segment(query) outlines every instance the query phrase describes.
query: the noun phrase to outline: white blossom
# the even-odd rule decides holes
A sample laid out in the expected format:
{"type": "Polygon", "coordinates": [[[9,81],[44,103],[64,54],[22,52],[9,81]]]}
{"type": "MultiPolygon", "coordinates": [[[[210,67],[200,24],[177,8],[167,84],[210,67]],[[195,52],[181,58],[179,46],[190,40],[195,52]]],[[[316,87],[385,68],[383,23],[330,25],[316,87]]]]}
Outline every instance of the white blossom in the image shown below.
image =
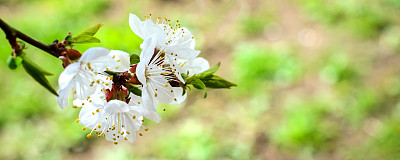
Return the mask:
{"type": "MultiPolygon", "coordinates": [[[[82,109],[80,113],[79,118],[77,121],[84,125],[83,130],[87,128],[93,130],[86,136],[89,138],[91,137],[93,132],[97,133],[98,138],[102,136],[106,138],[106,140],[115,142],[113,143],[118,145],[118,141],[124,139],[130,142],[134,142],[136,138],[136,134],[140,129],[142,125],[143,121],[143,117],[141,113],[135,109],[140,107],[129,106],[126,102],[118,100],[112,100],[108,102],[104,101],[102,105],[90,103],[86,105],[82,109]]],[[[139,133],[140,136],[143,133],[139,133]]],[[[148,131],[147,127],[145,130],[148,131]]]]}
{"type": "Polygon", "coordinates": [[[61,109],[64,109],[68,104],[68,98],[71,90],[73,90],[74,98],[85,99],[89,97],[99,88],[105,88],[108,83],[104,81],[105,76],[100,74],[107,69],[112,71],[116,71],[125,70],[129,69],[129,63],[130,62],[126,63],[127,59],[129,60],[129,55],[121,51],[108,50],[108,49],[100,47],[93,47],[84,52],[81,57],[78,61],[67,66],[64,71],[60,74],[59,81],[58,80],[60,89],[58,93],[57,101],[61,109]]]}
{"type": "Polygon", "coordinates": [[[156,23],[152,22],[148,16],[145,21],[141,21],[135,14],[130,14],[129,19],[129,24],[133,32],[137,35],[144,40],[152,36],[156,37],[156,43],[155,48],[160,51],[164,51],[167,57],[171,59],[192,59],[198,56],[200,51],[194,49],[195,47],[195,41],[194,37],[188,29],[180,26],[177,21],[174,26],[171,25],[169,20],[158,17],[156,23]]]}

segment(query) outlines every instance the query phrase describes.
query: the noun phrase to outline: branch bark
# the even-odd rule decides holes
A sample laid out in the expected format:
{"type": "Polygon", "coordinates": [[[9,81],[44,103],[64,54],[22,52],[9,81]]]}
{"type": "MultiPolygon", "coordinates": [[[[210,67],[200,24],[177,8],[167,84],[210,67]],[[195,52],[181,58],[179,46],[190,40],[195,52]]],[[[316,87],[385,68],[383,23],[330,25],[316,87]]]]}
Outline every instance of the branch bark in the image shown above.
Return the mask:
{"type": "Polygon", "coordinates": [[[54,43],[52,44],[47,44],[39,41],[23,33],[7,24],[7,23],[0,18],[0,27],[4,32],[6,34],[6,38],[7,38],[11,46],[15,51],[16,47],[19,47],[17,42],[16,39],[17,38],[18,38],[42,50],[48,53],[57,58],[60,56],[59,51],[57,47],[54,43]]]}

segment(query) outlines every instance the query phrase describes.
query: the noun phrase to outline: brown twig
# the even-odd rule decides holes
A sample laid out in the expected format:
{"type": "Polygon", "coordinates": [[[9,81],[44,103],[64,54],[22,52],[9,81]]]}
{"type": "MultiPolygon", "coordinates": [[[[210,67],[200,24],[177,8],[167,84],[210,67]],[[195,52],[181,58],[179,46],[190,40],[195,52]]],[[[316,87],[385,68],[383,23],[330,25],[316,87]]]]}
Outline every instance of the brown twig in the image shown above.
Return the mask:
{"type": "Polygon", "coordinates": [[[15,54],[16,52],[16,50],[20,50],[21,49],[16,40],[16,38],[18,38],[42,50],[48,53],[57,58],[58,58],[60,54],[60,50],[58,48],[54,43],[50,44],[47,44],[34,39],[34,38],[31,37],[10,26],[0,18],[0,27],[4,32],[6,34],[6,38],[7,38],[10,44],[14,51],[15,54]]]}

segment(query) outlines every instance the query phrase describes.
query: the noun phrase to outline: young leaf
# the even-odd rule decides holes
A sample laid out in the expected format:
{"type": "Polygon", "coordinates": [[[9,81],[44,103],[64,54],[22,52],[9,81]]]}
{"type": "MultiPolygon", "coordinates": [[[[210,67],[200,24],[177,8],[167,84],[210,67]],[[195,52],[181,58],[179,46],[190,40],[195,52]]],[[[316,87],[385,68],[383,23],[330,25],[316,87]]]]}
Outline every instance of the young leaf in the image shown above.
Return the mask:
{"type": "Polygon", "coordinates": [[[10,55],[7,59],[7,63],[9,68],[13,70],[17,69],[20,65],[23,59],[20,57],[14,57],[10,55]]]}
{"type": "Polygon", "coordinates": [[[36,67],[37,66],[24,59],[22,62],[22,64],[27,73],[35,79],[35,80],[49,91],[55,95],[58,96],[57,92],[54,89],[50,84],[48,80],[46,79],[44,74],[42,70],[41,69],[36,67]]]}
{"type": "Polygon", "coordinates": [[[91,27],[79,33],[74,37],[77,37],[83,35],[85,35],[94,36],[98,31],[104,24],[98,24],[96,25],[91,27]]]}
{"type": "Polygon", "coordinates": [[[134,54],[133,53],[130,57],[130,63],[131,65],[138,64],[140,61],[140,57],[138,55],[134,54]]]}
{"type": "Polygon", "coordinates": [[[25,57],[24,56],[23,61],[25,61],[25,63],[27,63],[37,70],[41,72],[43,74],[47,76],[52,76],[53,74],[49,72],[46,71],[40,67],[29,60],[29,59],[25,57]]]}
{"type": "Polygon", "coordinates": [[[103,25],[104,24],[98,24],[85,30],[72,37],[72,42],[75,43],[98,43],[101,41],[97,38],[93,37],[103,25]]]}
{"type": "Polygon", "coordinates": [[[192,84],[196,89],[200,89],[205,91],[204,99],[205,98],[207,97],[206,85],[202,82],[203,81],[197,78],[196,78],[192,81],[192,84]]]}
{"type": "Polygon", "coordinates": [[[184,80],[185,80],[189,77],[184,73],[182,73],[181,75],[184,80]]]}
{"type": "Polygon", "coordinates": [[[237,85],[222,78],[218,76],[214,75],[211,75],[203,78],[201,78],[202,82],[206,85],[207,88],[229,88],[233,86],[237,86],[237,85]]]}
{"type": "Polygon", "coordinates": [[[129,92],[131,92],[136,95],[139,96],[143,95],[142,94],[142,91],[136,86],[131,84],[127,84],[126,87],[127,88],[129,92]]]}
{"type": "Polygon", "coordinates": [[[206,89],[206,85],[202,82],[202,80],[196,78],[196,80],[195,78],[192,82],[192,85],[197,89],[202,89],[200,90],[206,89]]]}
{"type": "Polygon", "coordinates": [[[197,77],[201,78],[212,75],[219,69],[221,63],[219,61],[215,66],[197,75],[197,77]]]}
{"type": "Polygon", "coordinates": [[[88,35],[81,35],[83,36],[75,37],[74,37],[72,42],[75,43],[82,43],[80,44],[89,43],[100,43],[100,40],[98,38],[88,35]]]}

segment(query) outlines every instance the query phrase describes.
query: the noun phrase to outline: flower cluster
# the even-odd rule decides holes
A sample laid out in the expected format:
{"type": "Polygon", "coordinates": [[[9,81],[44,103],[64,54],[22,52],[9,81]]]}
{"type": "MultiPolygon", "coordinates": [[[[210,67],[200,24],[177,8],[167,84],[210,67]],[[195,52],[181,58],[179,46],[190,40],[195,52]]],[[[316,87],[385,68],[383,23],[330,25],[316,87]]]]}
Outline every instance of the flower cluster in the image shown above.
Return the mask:
{"type": "Polygon", "coordinates": [[[130,56],[126,52],[98,47],[90,48],[79,57],[71,60],[66,56],[68,62],[65,69],[59,77],[59,96],[56,100],[62,110],[68,105],[69,94],[73,93],[73,108],[82,107],[77,122],[83,125],[83,130],[89,129],[92,131],[86,136],[90,138],[94,132],[98,137],[102,137],[117,144],[122,139],[134,142],[137,134],[142,136],[141,130],[148,131],[148,128],[143,126],[144,118],[159,122],[161,118],[156,109],[159,103],[170,104],[179,104],[185,101],[187,85],[192,83],[195,88],[201,89],[205,86],[212,88],[227,88],[231,87],[216,86],[221,82],[212,75],[215,71],[210,71],[208,61],[198,56],[201,51],[195,50],[195,39],[188,29],[180,26],[178,22],[171,24],[170,20],[158,18],[155,24],[148,15],[143,22],[134,14],[129,15],[129,25],[134,33],[143,39],[140,57],[134,54],[130,56]],[[205,84],[195,76],[208,71],[208,75],[202,76],[205,84]]]}

